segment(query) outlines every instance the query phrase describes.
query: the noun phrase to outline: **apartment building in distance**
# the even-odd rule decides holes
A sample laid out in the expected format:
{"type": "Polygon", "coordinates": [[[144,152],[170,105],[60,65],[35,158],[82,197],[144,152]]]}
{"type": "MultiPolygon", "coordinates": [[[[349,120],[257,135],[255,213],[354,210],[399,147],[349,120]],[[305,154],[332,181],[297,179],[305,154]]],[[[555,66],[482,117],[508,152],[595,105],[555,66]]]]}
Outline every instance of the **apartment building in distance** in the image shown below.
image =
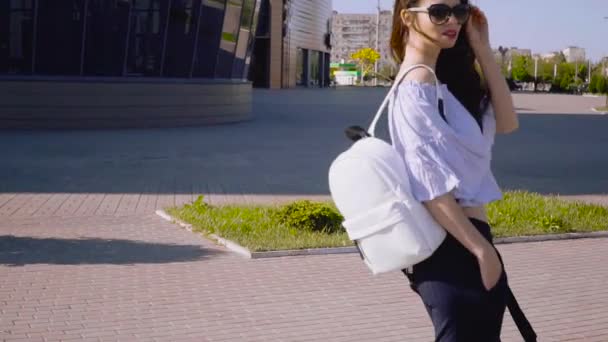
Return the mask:
{"type": "Polygon", "coordinates": [[[377,29],[379,26],[378,35],[378,50],[381,56],[378,65],[379,71],[386,67],[396,67],[392,59],[390,49],[390,38],[392,26],[392,11],[385,10],[380,12],[378,24],[378,14],[345,14],[334,11],[332,18],[332,46],[331,59],[332,63],[349,62],[353,53],[362,48],[372,48],[376,49],[377,29]]]}
{"type": "Polygon", "coordinates": [[[562,52],[566,58],[566,61],[570,63],[577,62],[581,62],[586,60],[586,52],[584,48],[583,48],[572,46],[565,48],[562,52]]]}

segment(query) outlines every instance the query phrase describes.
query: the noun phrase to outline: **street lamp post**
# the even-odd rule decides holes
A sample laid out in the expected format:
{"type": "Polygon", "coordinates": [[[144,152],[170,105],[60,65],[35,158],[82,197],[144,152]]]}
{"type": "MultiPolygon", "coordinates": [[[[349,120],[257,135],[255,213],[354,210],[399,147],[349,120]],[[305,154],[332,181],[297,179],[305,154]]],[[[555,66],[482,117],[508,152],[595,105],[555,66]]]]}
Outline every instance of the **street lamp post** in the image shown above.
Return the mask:
{"type": "Polygon", "coordinates": [[[553,78],[554,82],[557,77],[557,63],[554,62],[553,78]]]}

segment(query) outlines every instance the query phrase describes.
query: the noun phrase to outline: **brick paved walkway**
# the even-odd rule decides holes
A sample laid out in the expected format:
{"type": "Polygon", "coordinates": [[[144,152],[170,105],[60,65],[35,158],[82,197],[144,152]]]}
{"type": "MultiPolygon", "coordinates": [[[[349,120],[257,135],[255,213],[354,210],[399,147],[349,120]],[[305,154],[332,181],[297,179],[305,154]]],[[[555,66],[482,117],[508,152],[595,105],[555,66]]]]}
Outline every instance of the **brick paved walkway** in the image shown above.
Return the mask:
{"type": "MultiPolygon", "coordinates": [[[[29,216],[0,215],[0,341],[48,341],[71,340],[102,341],[430,341],[432,334],[431,327],[421,304],[409,289],[403,276],[398,273],[372,277],[356,255],[338,255],[249,260],[241,258],[150,213],[105,216],[98,205],[96,210],[64,209],[71,212],[90,211],[100,215],[34,217],[38,211],[29,216]]],[[[608,267],[608,240],[595,239],[508,245],[500,246],[506,262],[513,288],[544,341],[608,341],[608,267]]],[[[505,341],[520,341],[512,322],[508,317],[503,335],[505,341]]],[[[68,208],[67,200],[57,207],[68,208]]],[[[8,200],[0,209],[12,205],[8,200]]]]}

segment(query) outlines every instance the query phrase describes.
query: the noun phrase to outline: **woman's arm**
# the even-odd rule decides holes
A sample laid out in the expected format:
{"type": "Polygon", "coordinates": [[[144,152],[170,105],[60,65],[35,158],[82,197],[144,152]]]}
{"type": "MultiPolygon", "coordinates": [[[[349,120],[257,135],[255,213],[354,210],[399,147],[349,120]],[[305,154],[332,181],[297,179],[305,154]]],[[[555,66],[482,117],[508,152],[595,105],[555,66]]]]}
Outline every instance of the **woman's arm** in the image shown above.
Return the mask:
{"type": "Polygon", "coordinates": [[[487,16],[477,7],[473,7],[471,15],[466,28],[468,40],[476,56],[488,85],[491,96],[491,101],[496,117],[496,132],[505,134],[515,131],[519,126],[518,118],[514,108],[513,101],[510,90],[495,60],[490,46],[487,16]]]}
{"type": "Polygon", "coordinates": [[[510,133],[516,130],[519,126],[518,118],[514,108],[512,96],[506,80],[502,74],[498,65],[494,59],[491,49],[488,47],[484,49],[475,50],[476,57],[480,65],[488,86],[491,96],[491,101],[496,117],[496,132],[504,134],[510,133]]]}
{"type": "Polygon", "coordinates": [[[492,289],[498,281],[502,272],[502,266],[495,249],[482,235],[473,225],[465,215],[464,212],[451,193],[447,193],[432,200],[423,203],[437,222],[450,234],[455,238],[476,257],[480,265],[482,280],[486,289],[492,289]]]}

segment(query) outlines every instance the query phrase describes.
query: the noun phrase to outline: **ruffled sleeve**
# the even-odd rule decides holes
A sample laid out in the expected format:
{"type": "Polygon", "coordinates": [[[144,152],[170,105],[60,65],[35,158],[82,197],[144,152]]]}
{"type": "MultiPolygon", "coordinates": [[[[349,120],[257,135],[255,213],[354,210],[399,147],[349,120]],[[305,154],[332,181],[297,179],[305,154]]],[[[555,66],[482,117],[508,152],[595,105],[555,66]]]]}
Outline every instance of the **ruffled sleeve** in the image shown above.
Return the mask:
{"type": "Polygon", "coordinates": [[[404,158],[413,197],[419,201],[428,201],[455,190],[461,182],[457,175],[451,161],[450,154],[454,154],[454,144],[449,148],[448,140],[438,125],[447,125],[440,115],[437,106],[437,99],[434,85],[405,81],[398,89],[390,117],[389,126],[393,146],[404,158]]]}
{"type": "Polygon", "coordinates": [[[397,88],[389,108],[389,129],[393,147],[403,157],[405,164],[404,174],[408,178],[413,197],[420,202],[429,201],[451,192],[459,200],[471,204],[485,203],[498,197],[500,192],[491,172],[491,154],[495,131],[495,118],[491,106],[484,116],[484,131],[480,130],[477,122],[471,115],[449,91],[445,85],[441,85],[443,89],[447,122],[442,119],[437,106],[437,93],[434,85],[405,81],[397,88]]]}
{"type": "Polygon", "coordinates": [[[409,150],[404,154],[406,167],[408,171],[412,194],[418,201],[429,201],[456,190],[460,184],[460,180],[448,160],[444,157],[445,152],[440,152],[445,149],[440,140],[417,146],[414,150],[409,150]]]}

